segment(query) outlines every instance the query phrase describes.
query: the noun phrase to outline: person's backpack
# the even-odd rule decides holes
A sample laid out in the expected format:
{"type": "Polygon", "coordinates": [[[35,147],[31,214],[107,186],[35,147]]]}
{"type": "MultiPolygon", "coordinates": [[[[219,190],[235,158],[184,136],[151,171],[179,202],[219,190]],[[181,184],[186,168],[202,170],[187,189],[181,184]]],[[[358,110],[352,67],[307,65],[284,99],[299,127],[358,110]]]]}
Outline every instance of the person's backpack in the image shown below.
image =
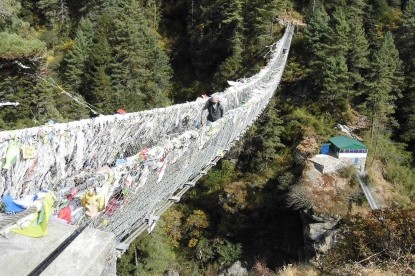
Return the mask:
{"type": "Polygon", "coordinates": [[[209,112],[208,116],[208,120],[212,122],[213,122],[219,119],[223,116],[223,109],[220,103],[221,102],[216,103],[217,105],[215,109],[215,103],[210,102],[208,108],[208,112],[209,112]]]}

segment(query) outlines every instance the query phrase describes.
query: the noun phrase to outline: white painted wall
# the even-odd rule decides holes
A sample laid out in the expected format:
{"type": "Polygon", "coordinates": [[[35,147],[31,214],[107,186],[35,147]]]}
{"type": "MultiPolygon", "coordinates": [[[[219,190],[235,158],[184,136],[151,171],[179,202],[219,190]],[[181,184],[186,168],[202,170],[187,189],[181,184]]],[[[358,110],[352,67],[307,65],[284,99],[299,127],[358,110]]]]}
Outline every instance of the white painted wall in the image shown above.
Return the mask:
{"type": "Polygon", "coordinates": [[[338,153],[338,158],[365,158],[367,157],[367,153],[338,153]]]}

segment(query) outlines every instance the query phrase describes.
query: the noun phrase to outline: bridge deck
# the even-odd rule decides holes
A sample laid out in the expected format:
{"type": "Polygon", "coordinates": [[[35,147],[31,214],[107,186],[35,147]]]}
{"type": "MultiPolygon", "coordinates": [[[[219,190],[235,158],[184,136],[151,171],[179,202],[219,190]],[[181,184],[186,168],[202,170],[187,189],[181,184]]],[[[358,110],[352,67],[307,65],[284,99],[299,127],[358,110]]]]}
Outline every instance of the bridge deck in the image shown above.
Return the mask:
{"type": "MultiPolygon", "coordinates": [[[[61,276],[68,275],[115,275],[116,264],[115,249],[115,237],[113,234],[90,228],[86,228],[45,270],[41,275],[61,276]]],[[[0,275],[27,275],[33,271],[39,263],[48,257],[51,252],[55,250],[62,242],[74,232],[77,227],[72,225],[67,225],[56,222],[52,222],[49,227],[49,234],[41,238],[33,238],[17,234],[10,233],[7,238],[0,236],[0,275]]]]}
{"type": "MultiPolygon", "coordinates": [[[[91,227],[113,233],[117,241],[126,244],[146,228],[152,230],[160,214],[181,197],[217,160],[228,149],[244,134],[264,110],[277,89],[283,73],[287,59],[294,27],[288,23],[284,36],[270,47],[268,64],[254,76],[229,83],[230,87],[223,92],[216,93],[226,106],[224,117],[209,126],[202,126],[200,121],[204,114],[205,99],[156,109],[122,115],[111,115],[67,123],[49,124],[33,128],[0,132],[0,142],[3,150],[0,155],[8,160],[8,166],[2,169],[0,175],[0,195],[9,194],[13,199],[36,194],[41,190],[51,190],[56,197],[55,206],[64,206],[71,200],[72,224],[83,224],[87,217],[91,227]]],[[[8,275],[23,275],[29,272],[63,242],[70,233],[62,230],[61,226],[52,226],[49,235],[40,239],[35,239],[12,235],[12,240],[1,240],[3,248],[0,258],[0,264],[8,265],[8,275]],[[63,231],[55,233],[57,227],[63,231]],[[24,270],[21,263],[27,263],[24,270]],[[5,250],[8,246],[14,250],[5,250]]],[[[106,258],[97,251],[103,251],[99,244],[110,244],[110,238],[102,237],[103,241],[99,241],[99,235],[87,237],[91,230],[83,231],[47,269],[44,273],[67,275],[89,275],[89,269],[98,269],[101,261],[106,258]],[[71,247],[75,251],[66,259],[62,259],[71,247]],[[90,257],[101,256],[99,260],[94,260],[90,257]],[[95,265],[90,268],[86,263],[95,265]]],[[[0,220],[0,231],[14,223],[15,218],[4,215],[0,220]]],[[[56,208],[53,214],[59,214],[62,209],[56,208]]],[[[101,275],[95,270],[94,275],[101,275]]]]}

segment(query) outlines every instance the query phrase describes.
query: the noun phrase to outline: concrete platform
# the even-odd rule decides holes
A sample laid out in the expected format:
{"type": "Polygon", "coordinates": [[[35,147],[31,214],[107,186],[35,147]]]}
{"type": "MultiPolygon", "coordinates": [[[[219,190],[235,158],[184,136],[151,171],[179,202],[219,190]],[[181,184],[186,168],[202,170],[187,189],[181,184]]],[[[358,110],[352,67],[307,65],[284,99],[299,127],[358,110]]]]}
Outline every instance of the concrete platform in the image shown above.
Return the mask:
{"type": "Polygon", "coordinates": [[[335,172],[337,170],[341,167],[343,166],[343,161],[339,159],[329,155],[320,154],[313,156],[310,160],[314,165],[314,167],[322,173],[322,174],[335,172]]]}
{"type": "MultiPolygon", "coordinates": [[[[41,275],[48,276],[65,276],[98,275],[107,276],[116,274],[115,236],[113,234],[90,228],[86,228],[45,270],[41,275]]],[[[8,234],[7,238],[0,236],[0,276],[12,276],[27,275],[30,273],[78,227],[75,226],[62,224],[62,223],[51,221],[49,228],[49,234],[41,238],[33,238],[13,233],[8,234]]]]}

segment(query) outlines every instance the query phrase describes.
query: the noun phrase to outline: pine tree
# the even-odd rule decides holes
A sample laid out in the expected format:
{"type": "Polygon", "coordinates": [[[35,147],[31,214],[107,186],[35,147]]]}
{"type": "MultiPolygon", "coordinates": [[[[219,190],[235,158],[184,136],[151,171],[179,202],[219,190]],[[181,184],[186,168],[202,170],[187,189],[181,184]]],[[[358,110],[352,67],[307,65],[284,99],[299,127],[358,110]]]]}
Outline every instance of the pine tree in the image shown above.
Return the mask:
{"type": "Polygon", "coordinates": [[[209,81],[222,63],[236,52],[234,47],[239,45],[238,36],[240,35],[242,26],[241,7],[241,0],[235,0],[229,1],[221,0],[216,0],[212,1],[201,1],[200,5],[195,5],[193,13],[193,21],[190,17],[191,22],[188,26],[188,30],[190,42],[190,52],[192,56],[192,63],[194,67],[197,78],[203,81],[209,81]]]}
{"type": "Polygon", "coordinates": [[[405,8],[403,15],[403,20],[402,25],[399,31],[400,35],[399,40],[401,47],[401,55],[406,57],[410,57],[410,64],[415,67],[415,59],[412,54],[415,47],[415,32],[414,34],[415,26],[415,0],[409,0],[405,8]]]}
{"type": "Polygon", "coordinates": [[[231,48],[233,53],[219,66],[219,70],[214,75],[215,83],[219,84],[218,90],[225,85],[225,81],[230,79],[235,78],[235,72],[241,70],[243,65],[242,62],[242,51],[243,53],[241,38],[239,34],[235,34],[231,48]]]}
{"type": "Polygon", "coordinates": [[[228,80],[235,77],[235,73],[242,69],[242,55],[243,51],[242,46],[242,16],[241,18],[242,8],[240,1],[233,1],[229,3],[233,4],[230,8],[231,12],[229,12],[228,17],[224,21],[227,25],[232,25],[233,29],[232,35],[229,39],[228,51],[229,55],[224,61],[220,64],[218,69],[214,76],[214,80],[217,85],[214,89],[220,89],[226,84],[226,80],[228,80]]]}
{"type": "Polygon", "coordinates": [[[345,110],[351,99],[351,89],[353,85],[350,75],[347,63],[347,57],[351,49],[350,28],[343,6],[337,6],[333,13],[330,21],[332,26],[329,30],[329,41],[328,43],[319,54],[323,62],[322,71],[322,99],[326,104],[328,106],[332,106],[333,110],[339,115],[345,110]]]}
{"type": "Polygon", "coordinates": [[[322,68],[322,78],[321,80],[322,84],[321,97],[326,106],[329,107],[339,115],[343,112],[347,104],[350,97],[349,92],[350,88],[349,75],[346,60],[343,56],[339,55],[340,56],[330,56],[326,58],[322,68]]]}
{"type": "Polygon", "coordinates": [[[404,63],[405,79],[406,79],[403,94],[403,98],[401,104],[402,108],[401,113],[402,119],[401,138],[410,145],[412,145],[412,150],[415,150],[415,130],[415,58],[413,54],[415,50],[415,0],[408,0],[403,17],[403,23],[400,29],[400,37],[399,41],[401,56],[404,63]]]}
{"type": "Polygon", "coordinates": [[[349,36],[350,42],[350,50],[347,56],[348,61],[348,65],[351,77],[354,83],[361,84],[363,81],[363,76],[366,72],[369,66],[369,59],[368,61],[369,53],[369,44],[365,36],[365,33],[363,27],[362,21],[358,16],[353,16],[349,18],[350,26],[350,32],[349,36]]]}
{"type": "Polygon", "coordinates": [[[97,20],[93,41],[93,45],[90,49],[94,49],[90,54],[87,67],[88,69],[86,79],[86,88],[80,92],[89,103],[95,105],[105,112],[111,114],[117,109],[117,106],[113,106],[111,102],[113,98],[115,98],[111,82],[110,73],[111,75],[110,67],[113,61],[112,52],[108,39],[110,33],[109,29],[112,23],[111,14],[104,12],[97,20]]]}
{"type": "Polygon", "coordinates": [[[346,8],[347,20],[348,21],[350,30],[348,40],[349,38],[349,51],[346,55],[352,92],[351,97],[361,95],[368,67],[369,69],[369,44],[366,37],[363,22],[365,3],[361,0],[357,1],[351,1],[346,8]]]}
{"type": "Polygon", "coordinates": [[[328,16],[323,7],[318,8],[310,22],[305,34],[307,41],[307,48],[313,57],[311,59],[310,66],[313,72],[311,76],[316,87],[320,94],[320,99],[330,110],[335,112],[339,117],[349,103],[351,97],[350,92],[352,85],[346,60],[350,47],[350,41],[349,37],[350,31],[349,27],[343,7],[339,6],[334,10],[331,20],[328,16]],[[328,27],[330,22],[333,27],[328,27]]]}
{"type": "MultiPolygon", "coordinates": [[[[309,53],[314,56],[319,57],[323,56],[324,49],[326,48],[329,43],[330,38],[329,35],[330,31],[329,22],[329,17],[323,6],[319,6],[315,11],[314,15],[311,19],[305,32],[306,46],[309,53]]],[[[313,60],[312,58],[309,60],[313,60]]]]}
{"type": "Polygon", "coordinates": [[[345,8],[346,7],[348,18],[356,17],[360,19],[362,19],[365,14],[365,12],[367,4],[365,0],[347,0],[345,8]]]}
{"type": "Polygon", "coordinates": [[[280,136],[284,128],[282,125],[283,123],[282,119],[280,118],[278,110],[276,108],[276,100],[270,103],[270,106],[265,116],[262,120],[262,124],[259,129],[258,133],[260,133],[259,141],[261,145],[261,147],[257,155],[257,161],[259,161],[259,168],[263,168],[268,166],[275,160],[277,156],[278,150],[284,146],[281,142],[280,136]]]}
{"type": "Polygon", "coordinates": [[[13,108],[12,106],[0,108],[0,117],[2,124],[0,127],[3,130],[35,125],[35,122],[31,120],[33,117],[32,113],[31,102],[34,102],[33,97],[37,94],[28,89],[28,93],[24,93],[27,88],[31,89],[35,86],[34,82],[27,78],[23,78],[20,76],[8,76],[2,75],[2,77],[0,80],[0,97],[2,101],[17,102],[19,103],[19,106],[13,108]]]}
{"type": "Polygon", "coordinates": [[[252,64],[252,58],[258,58],[256,54],[264,50],[266,46],[272,43],[275,38],[273,32],[276,21],[276,17],[287,9],[288,5],[289,5],[287,1],[266,0],[245,0],[242,5],[243,25],[243,40],[245,64],[252,64]]]}
{"type": "Polygon", "coordinates": [[[63,74],[66,86],[66,87],[70,88],[71,91],[79,93],[82,83],[85,82],[84,76],[86,72],[87,61],[90,54],[91,50],[93,35],[93,27],[91,21],[88,19],[81,19],[76,36],[73,42],[73,46],[66,56],[65,58],[66,64],[64,74],[63,74]]]}
{"type": "Polygon", "coordinates": [[[349,51],[350,47],[350,41],[349,37],[350,31],[350,27],[348,22],[346,16],[343,6],[337,6],[331,17],[330,24],[333,27],[329,29],[329,35],[330,39],[328,45],[326,45],[327,51],[325,51],[325,55],[328,52],[333,55],[337,55],[339,56],[346,57],[349,51]]]}
{"type": "Polygon", "coordinates": [[[64,118],[63,117],[60,112],[57,108],[57,105],[55,101],[55,96],[61,92],[57,88],[42,80],[37,81],[35,93],[36,93],[36,100],[33,104],[34,104],[32,111],[34,116],[39,123],[43,124],[51,120],[58,122],[62,122],[64,118]]]}
{"type": "Polygon", "coordinates": [[[311,70],[310,78],[310,82],[316,93],[315,92],[316,96],[322,88],[321,82],[322,76],[322,69],[325,64],[326,58],[325,51],[330,40],[329,33],[331,32],[329,26],[329,17],[325,10],[323,6],[317,6],[312,17],[304,34],[305,40],[305,48],[307,52],[306,55],[310,57],[307,61],[308,62],[308,66],[311,70]]]}
{"type": "Polygon", "coordinates": [[[167,56],[160,47],[158,40],[145,17],[144,14],[137,1],[119,1],[117,7],[113,7],[110,11],[115,12],[112,28],[113,38],[109,41],[113,50],[114,61],[111,65],[111,71],[112,85],[118,97],[122,99],[124,107],[132,111],[168,104],[168,95],[170,88],[170,82],[171,74],[167,56]]]}
{"type": "Polygon", "coordinates": [[[278,150],[285,146],[281,141],[281,135],[284,129],[282,120],[277,109],[278,101],[274,99],[270,103],[263,115],[259,119],[257,124],[249,131],[245,144],[246,146],[243,151],[240,159],[242,163],[246,163],[247,168],[251,171],[265,170],[268,167],[275,161],[278,155],[278,150]]]}
{"type": "Polygon", "coordinates": [[[123,107],[121,103],[122,99],[116,96],[113,91],[111,84],[111,78],[106,72],[105,65],[100,67],[96,67],[92,75],[92,80],[93,80],[91,88],[91,94],[90,98],[93,104],[106,113],[109,114],[113,113],[119,107],[123,107]]]}
{"type": "Polygon", "coordinates": [[[371,137],[373,138],[375,127],[378,129],[387,129],[393,126],[395,120],[391,116],[395,111],[395,102],[401,95],[401,90],[400,90],[402,82],[401,62],[399,58],[399,53],[395,46],[392,34],[389,32],[386,34],[382,44],[378,51],[374,53],[370,69],[369,78],[367,85],[367,96],[365,105],[368,113],[371,119],[371,137]]]}
{"type": "Polygon", "coordinates": [[[43,79],[33,78],[31,76],[6,76],[0,83],[0,98],[4,101],[17,102],[20,104],[16,107],[0,108],[0,118],[3,123],[2,127],[8,129],[29,127],[43,124],[51,120],[58,122],[62,122],[64,119],[60,111],[58,110],[55,98],[60,92],[43,79]]]}
{"type": "Polygon", "coordinates": [[[377,48],[379,45],[379,32],[378,28],[379,22],[379,15],[374,7],[374,5],[370,3],[366,4],[366,8],[364,24],[365,33],[369,43],[370,48],[377,48]]]}
{"type": "Polygon", "coordinates": [[[63,25],[68,13],[68,9],[65,1],[63,0],[39,0],[37,4],[37,6],[42,13],[45,18],[47,24],[51,27],[58,27],[59,24],[62,28],[62,24],[63,25]]]}

